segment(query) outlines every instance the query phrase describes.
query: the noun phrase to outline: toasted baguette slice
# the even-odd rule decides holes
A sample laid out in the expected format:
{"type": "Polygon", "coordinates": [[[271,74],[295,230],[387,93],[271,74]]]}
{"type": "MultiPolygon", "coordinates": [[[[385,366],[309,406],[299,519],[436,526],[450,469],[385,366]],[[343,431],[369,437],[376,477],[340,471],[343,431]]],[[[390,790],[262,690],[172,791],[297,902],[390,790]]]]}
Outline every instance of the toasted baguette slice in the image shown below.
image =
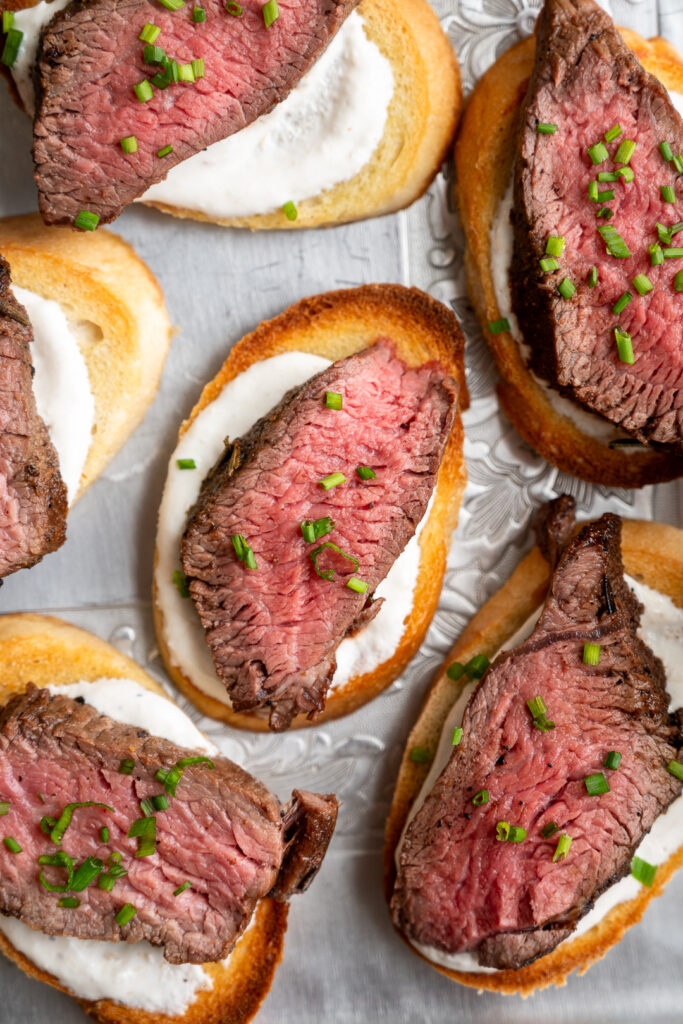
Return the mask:
{"type": "MultiPolygon", "coordinates": [[[[180,427],[179,441],[200,412],[211,403],[228,383],[256,362],[287,351],[308,352],[334,361],[356,352],[381,337],[393,339],[398,355],[412,367],[436,358],[459,385],[459,410],[468,406],[463,361],[463,339],[456,318],[444,306],[418,290],[394,285],[370,285],[303,299],[272,320],[264,322],[235,345],[217,376],[206,386],[190,416],[180,427]]],[[[391,657],[373,671],[360,675],[328,693],[326,706],[316,723],[348,714],[376,696],[400,675],[419,647],[437,607],[451,534],[455,527],[466,479],[463,452],[463,430],[458,414],[445,449],[428,518],[421,534],[419,574],[410,614],[405,621],[402,639],[391,657]]],[[[209,696],[197,686],[190,670],[178,667],[169,648],[169,624],[160,605],[158,585],[159,545],[157,540],[157,567],[154,598],[155,620],[160,651],[173,682],[206,714],[235,726],[262,731],[268,730],[267,712],[237,713],[228,704],[209,696]]],[[[300,715],[294,719],[293,728],[310,725],[309,719],[300,715]]],[[[186,614],[196,618],[196,627],[202,633],[198,617],[188,600],[186,614]]]]}
{"type": "MultiPolygon", "coordinates": [[[[213,982],[213,988],[200,991],[183,1016],[161,1014],[129,1008],[105,999],[94,1002],[75,997],[89,1017],[104,1024],[243,1024],[254,1015],[268,991],[281,956],[287,917],[287,905],[268,898],[260,901],[250,925],[226,961],[203,965],[213,982]]],[[[39,686],[67,685],[77,681],[91,682],[101,678],[124,678],[133,680],[154,693],[166,696],[160,686],[133,661],[99,638],[54,617],[30,614],[0,616],[0,704],[25,691],[29,682],[39,686]]],[[[14,948],[0,932],[0,950],[29,975],[71,995],[68,989],[14,948]]]]}
{"type": "MultiPolygon", "coordinates": [[[[502,379],[497,389],[503,409],[524,439],[541,455],[562,470],[589,481],[609,486],[638,487],[683,476],[683,459],[653,450],[616,450],[586,433],[579,425],[553,407],[546,391],[531,373],[515,338],[508,332],[493,334],[488,325],[500,319],[491,269],[491,228],[499,205],[511,180],[518,115],[534,64],[535,40],[531,36],[505,52],[479,81],[468,102],[455,147],[456,195],[466,236],[465,267],[470,298],[502,379]]],[[[671,90],[683,93],[683,58],[663,39],[646,40],[631,31],[621,30],[624,39],[646,69],[671,90]]]]}
{"type": "Polygon", "coordinates": [[[77,496],[81,495],[98,476],[141,421],[156,393],[171,337],[171,327],[161,290],[153,274],[125,241],[105,229],[92,234],[77,233],[65,228],[46,228],[37,214],[0,219],[0,251],[10,264],[12,283],[58,302],[72,325],[89,329],[77,333],[95,401],[95,425],[77,496]]]}
{"type": "MultiPolygon", "coordinates": [[[[506,583],[475,615],[454,646],[431,687],[420,715],[407,740],[387,823],[384,857],[386,898],[390,901],[396,876],[395,854],[412,805],[419,794],[429,770],[429,764],[420,764],[410,760],[410,751],[417,747],[435,752],[445,721],[467,680],[449,680],[445,670],[454,661],[465,663],[479,652],[492,659],[506,641],[515,634],[544,601],[550,576],[549,567],[537,547],[523,560],[506,583]]],[[[658,865],[655,881],[651,888],[642,887],[637,897],[612,909],[602,921],[583,935],[564,942],[552,952],[521,969],[490,972],[460,972],[425,961],[448,977],[470,987],[526,996],[541,988],[564,984],[572,971],[583,973],[621,939],[627,930],[641,919],[650,901],[662,893],[666,884],[683,862],[683,845],[663,865],[658,865]]],[[[623,524],[622,549],[625,573],[672,599],[676,606],[683,607],[683,531],[659,523],[624,520],[623,524]]],[[[421,956],[402,935],[412,951],[421,956]]]]}

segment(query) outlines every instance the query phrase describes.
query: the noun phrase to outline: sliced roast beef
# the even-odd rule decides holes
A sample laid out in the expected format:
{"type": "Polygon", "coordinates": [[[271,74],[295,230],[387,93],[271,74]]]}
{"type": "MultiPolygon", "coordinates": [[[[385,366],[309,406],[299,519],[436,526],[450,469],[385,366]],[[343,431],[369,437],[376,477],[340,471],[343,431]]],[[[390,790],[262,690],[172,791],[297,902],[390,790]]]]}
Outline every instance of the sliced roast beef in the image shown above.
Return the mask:
{"type": "Polygon", "coordinates": [[[267,28],[262,0],[242,0],[241,4],[212,0],[201,3],[207,20],[196,25],[190,4],[171,12],[152,0],[76,0],[55,17],[43,34],[37,65],[37,88],[33,151],[41,214],[47,223],[73,223],[83,209],[97,215],[102,223],[110,221],[152,184],[164,178],[174,165],[249,124],[284,98],[323,50],[358,0],[294,0],[279,5],[279,17],[267,28]],[[195,81],[178,80],[178,68],[196,61],[205,62],[195,81]],[[152,47],[138,38],[147,22],[161,30],[152,47]],[[138,150],[124,153],[120,140],[135,136],[138,150]],[[138,97],[134,89],[143,81],[148,92],[138,97]]]}
{"type": "MultiPolygon", "coordinates": [[[[683,743],[680,724],[669,712],[663,665],[636,634],[641,608],[623,579],[620,546],[620,519],[610,514],[583,528],[560,557],[540,619],[527,640],[496,658],[470,699],[463,716],[463,739],[409,826],[402,845],[392,910],[396,923],[413,942],[450,953],[470,951],[487,967],[518,968],[551,950],[568,935],[602,891],[629,871],[633,852],[656,818],[681,791],[681,783],[666,770],[683,743]],[[585,780],[602,772],[609,790],[591,796],[585,780]],[[583,661],[584,643],[600,645],[599,664],[590,666],[583,661]],[[610,750],[623,755],[618,770],[609,770],[603,763],[610,750]],[[562,835],[571,837],[566,855],[556,853],[562,835]],[[541,696],[546,712],[527,703],[541,696]]],[[[560,539],[567,510],[561,508],[557,523],[551,514],[546,525],[560,539]]]]}
{"type": "Polygon", "coordinates": [[[393,344],[385,340],[331,366],[292,392],[242,439],[229,446],[204,483],[198,501],[190,513],[182,545],[182,562],[219,676],[226,685],[233,706],[240,711],[271,705],[270,728],[285,729],[297,713],[313,714],[323,707],[325,693],[336,665],[335,650],[342,639],[362,627],[379,610],[373,594],[415,530],[426,509],[455,412],[457,387],[436,363],[409,369],[394,353],[393,344]],[[302,522],[332,519],[332,529],[310,544],[302,535],[302,522]],[[232,542],[234,536],[243,536],[253,552],[255,570],[238,559],[232,542]],[[342,409],[326,408],[325,392],[341,395],[342,409]],[[332,474],[341,474],[339,485],[325,489],[320,483],[332,474]],[[370,467],[375,476],[361,480],[357,467],[370,467]],[[345,585],[352,579],[361,580],[357,590],[345,585]]]}
{"type": "MultiPolygon", "coordinates": [[[[653,267],[649,247],[658,242],[657,221],[667,229],[683,220],[683,179],[673,162],[664,160],[658,144],[667,141],[675,158],[683,153],[683,125],[663,86],[643,69],[605,13],[591,0],[547,0],[537,23],[536,63],[524,106],[514,184],[514,256],[511,267],[512,302],[531,353],[532,369],[567,396],[614,422],[643,442],[683,453],[683,295],[674,288],[674,276],[683,266],[681,258],[667,258],[653,267]],[[565,239],[556,270],[542,270],[549,236],[565,239]],[[626,169],[627,178],[598,182],[598,174],[626,169]],[[633,282],[637,275],[645,275],[653,288],[642,295],[633,282]],[[577,291],[564,298],[557,288],[566,279],[577,291]],[[592,162],[588,149],[599,143],[605,148],[592,162]],[[538,131],[538,124],[556,125],[554,135],[538,131]],[[667,202],[661,187],[671,188],[674,202],[667,202]],[[590,183],[604,199],[589,199],[590,183]],[[598,283],[590,287],[591,268],[597,268],[598,283]],[[625,143],[636,143],[632,155],[622,148],[625,143]],[[623,352],[618,350],[616,328],[621,332],[623,352]]],[[[660,243],[665,252],[677,246],[676,235],[660,243]]]]}
{"type": "Polygon", "coordinates": [[[49,438],[46,426],[38,414],[32,387],[31,343],[33,335],[27,314],[11,292],[9,266],[0,256],[0,577],[34,564],[45,554],[58,548],[65,541],[67,502],[66,489],[59,472],[58,456],[49,438]]]}
{"type": "Polygon", "coordinates": [[[262,784],[229,760],[191,752],[137,728],[121,724],[68,697],[32,687],[0,712],[0,798],[9,805],[2,831],[20,846],[20,853],[0,845],[0,910],[48,934],[114,941],[146,941],[164,947],[164,955],[171,963],[215,961],[225,956],[248,923],[258,899],[274,890],[283,899],[298,889],[291,881],[314,873],[321,861],[336,820],[336,798],[296,792],[291,806],[283,808],[262,784]],[[85,861],[96,867],[84,889],[78,885],[78,871],[85,861]],[[126,903],[135,909],[129,921],[116,920],[126,903]],[[140,804],[156,796],[166,797],[168,807],[140,804]],[[151,827],[150,848],[136,832],[151,827]],[[77,906],[61,906],[63,896],[81,901],[77,906]],[[102,878],[114,878],[113,888],[99,887],[102,878]],[[313,851],[310,837],[314,832],[318,840],[313,851]],[[287,879],[279,876],[285,860],[287,879]]]}

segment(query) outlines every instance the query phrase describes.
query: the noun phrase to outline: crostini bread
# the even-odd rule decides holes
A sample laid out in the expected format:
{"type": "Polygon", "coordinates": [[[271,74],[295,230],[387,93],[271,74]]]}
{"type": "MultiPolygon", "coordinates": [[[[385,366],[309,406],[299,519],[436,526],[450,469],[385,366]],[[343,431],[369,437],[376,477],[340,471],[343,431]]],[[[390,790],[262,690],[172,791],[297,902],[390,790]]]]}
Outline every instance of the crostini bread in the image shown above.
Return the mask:
{"type": "MultiPolygon", "coordinates": [[[[205,388],[197,404],[180,428],[179,443],[201,412],[209,406],[233,380],[256,363],[282,353],[301,352],[337,360],[365,348],[380,337],[393,340],[398,356],[411,367],[436,359],[459,386],[459,409],[466,407],[467,399],[463,362],[463,340],[456,318],[442,305],[418,290],[392,285],[370,285],[304,299],[242,339],[233,348],[218,375],[205,388]]],[[[347,714],[373,698],[399,676],[419,646],[435,611],[442,583],[451,533],[455,527],[465,481],[462,427],[458,413],[445,449],[431,503],[419,540],[419,567],[410,611],[404,620],[402,637],[391,655],[373,669],[331,689],[318,722],[347,714]]],[[[267,711],[236,714],[226,697],[210,695],[199,688],[197,664],[180,664],[172,646],[178,631],[165,606],[174,594],[168,583],[177,568],[186,507],[182,506],[182,520],[168,536],[157,533],[154,604],[158,645],[171,678],[202,712],[236,726],[262,731],[268,728],[267,711]]],[[[191,601],[174,602],[182,605],[184,616],[204,645],[202,628],[191,601]]],[[[294,720],[295,727],[311,724],[300,714],[294,720]]],[[[176,453],[169,462],[169,478],[176,471],[176,453]]],[[[166,513],[162,502],[161,523],[166,513]]],[[[225,690],[215,677],[219,691],[225,690]]]]}
{"type": "MultiPolygon", "coordinates": [[[[287,905],[268,898],[260,901],[250,925],[226,960],[203,966],[212,981],[212,988],[198,991],[187,1010],[181,1016],[139,1010],[105,999],[90,1001],[75,997],[88,1016],[104,1024],[223,1024],[243,1024],[253,1016],[267,993],[281,956],[287,917],[287,905]]],[[[0,617],[0,703],[4,704],[12,697],[24,692],[30,683],[40,687],[67,685],[78,681],[91,682],[101,678],[129,679],[166,698],[160,686],[133,661],[102,640],[57,618],[31,614],[17,614],[0,617]]],[[[68,989],[14,948],[7,938],[0,932],[0,950],[29,975],[71,995],[68,989]]]]}
{"type": "MultiPolygon", "coordinates": [[[[519,344],[509,331],[493,332],[489,325],[501,320],[492,273],[491,229],[499,207],[511,181],[519,112],[534,64],[535,40],[531,36],[506,51],[478,82],[470,98],[462,120],[455,149],[456,195],[466,237],[465,265],[469,295],[501,377],[497,390],[504,410],[524,439],[541,455],[562,470],[603,485],[633,487],[672,479],[683,474],[683,461],[676,456],[655,450],[613,447],[587,432],[580,418],[575,421],[550,400],[549,392],[531,372],[519,344]]],[[[659,38],[647,41],[632,31],[621,30],[624,40],[646,69],[672,91],[683,92],[683,61],[671,45],[659,38]]],[[[587,413],[576,407],[580,416],[587,413]]]]}
{"type": "MultiPolygon", "coordinates": [[[[539,549],[535,548],[523,560],[506,583],[476,614],[459,638],[431,686],[421,713],[407,740],[387,823],[385,853],[385,889],[387,900],[391,899],[396,878],[396,852],[413,805],[431,768],[429,762],[438,745],[444,725],[467,680],[463,676],[458,682],[448,677],[446,670],[455,660],[464,664],[476,655],[482,654],[491,659],[543,604],[549,580],[549,567],[539,549]],[[426,753],[420,763],[410,755],[417,748],[426,753]]],[[[619,941],[627,930],[641,919],[650,901],[662,893],[666,884],[683,862],[683,845],[658,867],[652,887],[642,886],[637,897],[618,904],[597,924],[581,935],[564,941],[552,952],[521,969],[478,972],[459,971],[427,961],[446,976],[467,986],[510,994],[529,995],[540,988],[564,984],[572,971],[582,973],[619,941]]],[[[622,526],[622,549],[625,573],[671,599],[677,607],[683,608],[683,532],[672,527],[650,522],[624,520],[622,526]]],[[[416,955],[422,955],[398,932],[416,955]]]]}
{"type": "Polygon", "coordinates": [[[58,303],[73,326],[87,369],[95,404],[95,423],[77,497],[93,482],[139,424],[155,396],[170,342],[171,327],[160,287],[151,272],[126,242],[108,230],[85,234],[61,228],[45,228],[37,214],[0,219],[0,251],[10,265],[12,283],[58,303]]]}

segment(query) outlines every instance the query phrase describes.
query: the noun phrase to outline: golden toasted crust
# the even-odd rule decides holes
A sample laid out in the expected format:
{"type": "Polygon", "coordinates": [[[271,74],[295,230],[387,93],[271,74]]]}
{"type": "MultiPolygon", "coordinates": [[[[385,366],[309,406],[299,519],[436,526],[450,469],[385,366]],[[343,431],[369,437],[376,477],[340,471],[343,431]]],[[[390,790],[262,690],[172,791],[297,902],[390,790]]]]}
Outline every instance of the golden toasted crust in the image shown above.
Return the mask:
{"type": "Polygon", "coordinates": [[[268,214],[224,219],[211,217],[196,211],[158,203],[150,204],[167,213],[229,226],[256,229],[292,229],[336,224],[392,212],[410,204],[424,192],[438,171],[453,137],[462,101],[459,70],[453,49],[434,12],[425,0],[402,0],[402,4],[392,4],[390,0],[362,0],[359,10],[368,36],[390,62],[394,78],[394,90],[382,139],[370,162],[354,178],[336,185],[317,196],[297,203],[297,220],[289,221],[280,210],[268,214]]]}
{"type": "MultiPolygon", "coordinates": [[[[466,662],[478,652],[492,659],[503,643],[518,630],[543,601],[549,580],[549,568],[538,549],[534,549],[520,564],[507,582],[476,614],[459,638],[431,686],[421,713],[408,739],[398,777],[386,828],[385,860],[385,885],[387,900],[391,899],[396,875],[395,852],[410,809],[429,771],[429,765],[410,761],[409,752],[416,746],[435,752],[444,723],[463,686],[463,682],[450,680],[444,672],[453,661],[466,662]]],[[[640,920],[649,902],[661,893],[674,872],[683,865],[683,846],[659,867],[652,888],[643,887],[637,897],[616,907],[597,925],[583,935],[563,943],[554,951],[522,969],[483,973],[453,971],[426,961],[448,977],[471,987],[511,994],[529,995],[539,988],[564,984],[572,971],[583,973],[617,943],[628,929],[640,920]]],[[[662,524],[627,520],[623,522],[622,549],[626,573],[671,598],[677,606],[683,607],[683,531],[662,524]]],[[[401,935],[414,953],[419,954],[401,935]]]]}
{"type": "MultiPolygon", "coordinates": [[[[357,352],[382,336],[394,340],[398,355],[412,367],[437,358],[458,384],[460,390],[459,409],[467,408],[467,397],[463,361],[463,339],[456,319],[445,307],[418,290],[394,285],[370,285],[358,288],[332,292],[302,300],[273,319],[263,323],[234,346],[217,376],[206,386],[190,416],[180,428],[180,438],[199,413],[216,398],[224,386],[253,363],[286,351],[304,351],[336,360],[357,352]]],[[[400,675],[420,645],[437,607],[451,533],[455,528],[466,477],[462,451],[463,437],[461,420],[458,414],[441,463],[430,516],[421,534],[419,576],[412,609],[401,642],[391,658],[374,671],[352,679],[328,694],[326,706],[315,723],[346,715],[377,695],[400,675]]],[[[236,726],[265,732],[268,727],[266,714],[234,712],[230,707],[204,694],[172,661],[166,638],[166,625],[155,594],[155,620],[160,651],[173,682],[206,714],[236,726]]],[[[292,727],[301,727],[311,724],[305,716],[297,716],[292,727]]]]}
{"type": "MultiPolygon", "coordinates": [[[[511,180],[518,115],[534,63],[535,39],[527,38],[503,54],[478,83],[471,96],[463,117],[455,149],[457,181],[456,194],[466,236],[465,266],[469,294],[502,379],[498,387],[501,404],[518,431],[537,452],[559,468],[584,479],[610,486],[638,487],[683,476],[683,459],[652,450],[641,451],[612,449],[580,430],[572,420],[553,409],[545,391],[530,372],[518,345],[509,332],[494,335],[487,326],[500,318],[491,271],[490,232],[494,216],[511,180]]],[[[669,44],[660,39],[645,40],[635,33],[621,29],[626,42],[647,69],[669,89],[683,91],[683,60],[669,44]]]]}
{"type": "Polygon", "coordinates": [[[105,228],[92,233],[79,233],[67,228],[46,228],[37,214],[0,219],[0,252],[10,264],[12,283],[59,303],[75,331],[86,364],[95,401],[95,426],[77,497],[93,482],[139,424],[155,395],[170,342],[171,328],[160,287],[148,268],[125,241],[105,228]]]}
{"type": "MultiPolygon", "coordinates": [[[[198,992],[185,1014],[177,1016],[131,1009],[108,1000],[77,1000],[88,1015],[102,1024],[246,1024],[256,1012],[268,991],[281,957],[287,918],[287,905],[263,898],[259,903],[249,926],[226,961],[203,966],[214,982],[211,989],[198,992]]],[[[0,617],[0,705],[5,704],[12,696],[24,692],[29,682],[38,686],[63,685],[78,681],[91,682],[103,677],[132,679],[159,695],[166,696],[159,684],[133,661],[99,638],[54,617],[32,614],[13,614],[0,617]]],[[[14,948],[6,937],[0,932],[0,950],[30,976],[71,995],[68,989],[14,948]]]]}

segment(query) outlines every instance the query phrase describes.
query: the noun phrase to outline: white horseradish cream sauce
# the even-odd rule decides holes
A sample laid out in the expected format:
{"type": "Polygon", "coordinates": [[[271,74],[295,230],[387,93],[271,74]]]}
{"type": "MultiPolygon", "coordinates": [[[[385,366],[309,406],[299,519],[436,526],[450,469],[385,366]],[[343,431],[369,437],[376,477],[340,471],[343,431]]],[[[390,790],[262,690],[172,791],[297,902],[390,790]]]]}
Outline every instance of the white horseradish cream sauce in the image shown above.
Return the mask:
{"type": "Polygon", "coordinates": [[[86,364],[73,329],[59,303],[13,285],[14,294],[26,309],[32,325],[34,339],[31,349],[31,358],[35,371],[33,387],[38,412],[46,424],[51,439],[58,453],[61,475],[67,487],[69,504],[73,502],[77,492],[90,445],[95,418],[95,405],[86,364]]]}
{"type": "MultiPolygon", "coordinates": [[[[394,87],[391,64],[367,37],[361,15],[353,11],[324,52],[289,95],[270,112],[229,138],[218,142],[171,169],[165,180],[152,186],[142,199],[199,212],[216,219],[248,216],[280,209],[286,202],[307,199],[357,175],[370,160],[383,135],[394,87]]],[[[68,1],[42,2],[32,8],[15,13],[15,27],[25,33],[12,73],[26,110],[33,114],[34,98],[31,76],[41,29],[68,1]]]]}
{"type": "MultiPolygon", "coordinates": [[[[683,707],[683,610],[674,605],[670,598],[627,576],[626,580],[644,607],[639,635],[662,661],[666,671],[671,711],[683,707]]],[[[656,821],[637,849],[637,855],[651,864],[661,864],[683,845],[683,797],[679,797],[656,821]]],[[[404,831],[419,809],[452,754],[452,729],[461,724],[466,705],[476,685],[473,681],[466,685],[445,722],[434,761],[424,785],[409,814],[404,831]]],[[[567,942],[586,932],[601,921],[615,906],[636,897],[641,889],[640,882],[628,875],[612,886],[598,898],[591,911],[582,918],[567,942]]],[[[496,973],[495,969],[479,966],[475,953],[448,954],[441,950],[414,943],[415,948],[430,961],[450,969],[463,972],[496,973]]],[[[540,613],[540,608],[501,649],[507,650],[520,644],[532,631],[540,613]]],[[[400,852],[400,842],[396,852],[397,863],[400,852]]]]}
{"type": "MultiPolygon", "coordinates": [[[[169,462],[168,474],[159,513],[155,578],[158,605],[163,615],[164,635],[172,663],[203,692],[226,705],[230,703],[224,684],[217,677],[199,618],[191,601],[181,597],[173,581],[173,573],[180,568],[179,553],[188,510],[196,501],[202,482],[223,451],[224,439],[241,437],[290,390],[330,365],[327,359],[301,352],[287,352],[254,364],[228,384],[196,418],[181,439],[169,462]],[[180,470],[177,459],[194,459],[196,470],[180,470]]],[[[343,640],[337,650],[337,668],[331,683],[332,688],[341,686],[350,679],[375,669],[393,654],[403,635],[405,618],[411,612],[419,565],[419,533],[429,513],[429,505],[425,517],[386,577],[374,594],[385,599],[375,618],[358,634],[343,640]]]]}
{"type": "MultiPolygon", "coordinates": [[[[40,968],[54,977],[77,997],[90,1000],[107,999],[153,1013],[182,1014],[190,1005],[198,992],[212,987],[212,980],[202,967],[194,964],[173,965],[165,961],[162,950],[143,941],[130,944],[49,936],[33,930],[14,918],[0,917],[0,930],[14,946],[40,968]]],[[[118,721],[146,729],[181,746],[213,753],[215,749],[180,709],[169,700],[148,690],[131,680],[116,678],[49,688],[74,698],[81,696],[98,711],[118,721]]]]}

